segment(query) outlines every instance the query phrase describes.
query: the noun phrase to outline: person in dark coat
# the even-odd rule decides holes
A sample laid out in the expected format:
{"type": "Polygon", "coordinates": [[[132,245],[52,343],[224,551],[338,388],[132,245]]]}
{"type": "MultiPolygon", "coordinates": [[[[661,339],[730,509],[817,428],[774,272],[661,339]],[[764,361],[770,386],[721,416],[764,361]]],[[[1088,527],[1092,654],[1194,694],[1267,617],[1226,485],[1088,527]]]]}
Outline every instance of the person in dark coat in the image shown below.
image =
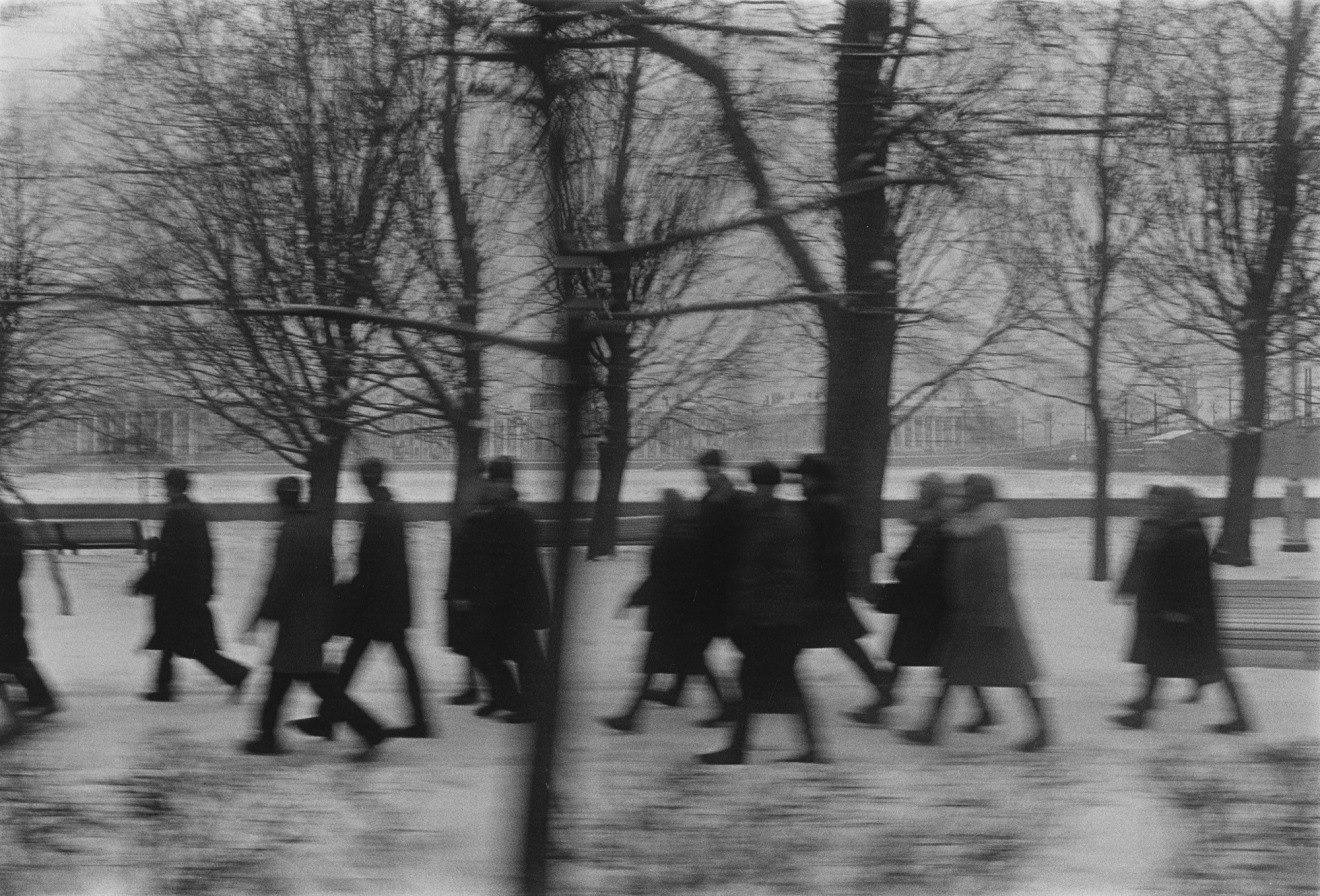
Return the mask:
{"type": "Polygon", "coordinates": [[[1195,493],[1184,487],[1167,487],[1160,497],[1161,525],[1144,563],[1144,574],[1138,579],[1136,598],[1138,623],[1130,658],[1145,666],[1146,682],[1144,693],[1131,706],[1131,712],[1114,718],[1121,727],[1143,729],[1154,706],[1159,680],[1166,678],[1187,678],[1205,684],[1222,683],[1234,717],[1211,727],[1219,733],[1241,733],[1250,729],[1238,688],[1225,667],[1219,644],[1209,543],[1199,517],[1195,493]]]}
{"type": "MultiPolygon", "coordinates": [[[[1164,530],[1163,515],[1163,500],[1166,488],[1154,484],[1147,492],[1144,510],[1129,558],[1114,596],[1115,603],[1134,605],[1134,630],[1127,661],[1144,667],[1147,660],[1146,654],[1152,628],[1159,623],[1149,601],[1150,590],[1147,586],[1147,576],[1150,565],[1150,556],[1164,530]]],[[[1185,702],[1196,703],[1200,698],[1201,682],[1193,680],[1193,687],[1185,702]]],[[[1143,696],[1124,705],[1132,712],[1148,707],[1143,696]]]]}
{"type": "Polygon", "coordinates": [[[160,651],[155,687],[141,696],[148,701],[168,702],[173,700],[173,660],[176,655],[194,659],[232,688],[232,699],[237,699],[250,671],[246,666],[221,654],[209,606],[214,593],[214,558],[207,517],[204,511],[189,498],[190,477],[186,470],[175,468],[165,472],[163,479],[167,494],[168,506],[159,537],[155,540],[150,569],[137,583],[135,591],[152,596],[154,630],[144,649],[160,651]]]}
{"type": "Polygon", "coordinates": [[[518,500],[512,459],[502,456],[488,463],[486,486],[477,509],[459,525],[453,539],[447,591],[450,647],[467,658],[490,687],[490,702],[477,709],[482,717],[504,712],[503,721],[514,723],[535,722],[543,706],[548,669],[537,631],[548,627],[550,614],[548,590],[539,560],[535,521],[518,500]],[[506,663],[515,663],[519,675],[516,682],[506,663]]]}
{"type": "MultiPolygon", "coordinates": [[[[707,488],[699,502],[697,511],[696,592],[692,611],[686,623],[690,628],[690,640],[699,645],[703,654],[716,639],[728,636],[724,624],[733,587],[733,574],[741,505],[744,497],[724,472],[724,455],[717,449],[708,449],[698,457],[697,464],[707,488]]],[[[724,683],[709,664],[703,661],[704,674],[718,707],[716,714],[698,723],[701,727],[718,727],[734,721],[734,709],[728,684],[724,683]]],[[[687,676],[679,674],[668,694],[656,694],[653,699],[671,706],[678,705],[687,676]]]]}
{"type": "Polygon", "coordinates": [[[735,709],[732,737],[727,748],[699,755],[700,762],[717,765],[740,764],[745,761],[753,713],[790,713],[800,716],[806,749],[792,761],[824,762],[815,728],[814,711],[801,686],[795,667],[812,607],[811,556],[803,514],[773,496],[782,474],[774,463],[762,460],[750,468],[750,479],[756,491],[744,501],[735,557],[733,586],[726,624],[732,641],[744,657],[739,672],[740,700],[735,709]]]}
{"type": "Polygon", "coordinates": [[[301,504],[301,480],[290,475],[276,481],[276,497],[283,516],[266,591],[246,630],[253,631],[262,620],[276,623],[277,631],[271,656],[268,692],[260,712],[258,735],[243,745],[246,752],[262,755],[283,753],[277,735],[281,707],[294,681],[304,681],[321,700],[328,717],[344,720],[361,738],[366,746],[358,758],[367,759],[387,735],[377,721],[343,693],[337,676],[323,667],[323,645],[330,635],[331,593],[334,575],[332,537],[332,522],[301,504]]]}
{"type": "MultiPolygon", "coordinates": [[[[21,528],[4,505],[0,503],[0,674],[11,675],[26,692],[28,716],[44,716],[58,711],[59,705],[36,665],[32,662],[30,647],[27,640],[23,593],[20,584],[25,567],[24,542],[21,528]]],[[[8,702],[4,684],[0,682],[0,692],[8,702]]]]}
{"type": "Polygon", "coordinates": [[[1005,525],[1007,510],[997,501],[993,482],[982,474],[971,474],[964,479],[962,512],[950,521],[946,581],[950,605],[945,633],[941,638],[943,686],[933,704],[925,728],[902,732],[907,741],[923,744],[934,743],[939,713],[953,686],[1010,687],[1020,691],[1036,722],[1036,732],[1018,747],[1025,752],[1037,752],[1050,742],[1044,704],[1031,686],[1039,674],[1021,622],[1013,591],[1010,550],[1005,525]]]}
{"type": "MultiPolygon", "coordinates": [[[[886,657],[894,667],[890,684],[895,687],[905,668],[940,666],[939,639],[945,624],[947,604],[946,569],[949,536],[946,532],[948,495],[944,478],[933,472],[920,479],[917,505],[911,521],[914,529],[910,542],[895,560],[892,571],[894,581],[878,587],[877,606],[883,612],[897,614],[886,657]]],[[[977,718],[960,729],[972,734],[996,721],[979,687],[971,686],[970,690],[979,710],[977,718]]]]}
{"type": "MultiPolygon", "coordinates": [[[[411,580],[407,554],[407,533],[404,519],[388,488],[382,484],[385,466],[379,458],[368,458],[359,465],[359,478],[371,499],[363,519],[356,577],[344,587],[348,599],[333,633],[352,638],[339,669],[339,686],[347,692],[357,668],[370,645],[377,641],[391,647],[404,675],[406,692],[412,711],[412,725],[390,730],[391,737],[425,738],[430,736],[420,679],[406,638],[412,619],[411,580]]],[[[295,720],[291,724],[309,735],[327,737],[331,720],[320,716],[295,720]]]]}
{"type": "Polygon", "coordinates": [[[877,692],[874,701],[863,708],[847,712],[848,717],[865,724],[879,724],[881,711],[892,703],[890,675],[878,669],[859,641],[870,633],[851,606],[847,589],[849,528],[846,507],[837,492],[837,472],[833,463],[821,455],[808,454],[790,472],[800,474],[804,500],[802,504],[809,539],[814,602],[805,635],[804,649],[823,648],[839,649],[877,692]]]}
{"type": "Polygon", "coordinates": [[[642,668],[643,679],[633,701],[624,713],[601,720],[606,725],[620,732],[632,732],[640,707],[650,694],[650,683],[656,674],[683,675],[700,673],[710,676],[702,651],[705,646],[694,637],[690,620],[696,593],[696,574],[695,559],[698,533],[696,516],[677,490],[667,489],[663,491],[664,517],[650,556],[648,577],[633,595],[630,606],[645,606],[647,613],[646,629],[650,634],[642,668]]]}

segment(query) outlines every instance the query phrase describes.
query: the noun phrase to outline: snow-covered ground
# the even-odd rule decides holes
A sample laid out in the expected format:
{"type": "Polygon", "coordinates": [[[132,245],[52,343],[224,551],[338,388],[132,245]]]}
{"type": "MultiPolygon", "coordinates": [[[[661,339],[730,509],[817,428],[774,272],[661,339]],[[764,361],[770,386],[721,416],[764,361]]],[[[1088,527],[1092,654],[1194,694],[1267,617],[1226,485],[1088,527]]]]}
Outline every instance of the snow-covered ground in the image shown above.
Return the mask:
{"type": "MultiPolygon", "coordinates": [[[[1211,688],[1198,706],[1170,702],[1147,732],[1118,731],[1106,718],[1134,691],[1135,673],[1122,662],[1131,611],[1110,601],[1111,586],[1087,581],[1087,522],[1067,520],[1014,520],[1017,586],[1044,673],[1058,743],[1040,757],[1015,754],[1010,746],[1026,732],[1026,716],[1008,693],[992,695],[1003,724],[980,736],[949,731],[939,748],[902,744],[889,730],[852,726],[839,713],[866,700],[865,684],[831,651],[812,651],[803,659],[808,687],[823,708],[831,766],[808,768],[773,764],[797,745],[797,733],[780,717],[765,718],[755,730],[752,766],[734,769],[696,769],[691,754],[719,746],[728,734],[691,725],[710,711],[703,688],[693,687],[682,709],[647,708],[639,734],[622,736],[596,723],[625,702],[642,642],[636,615],[617,612],[645,566],[641,550],[574,567],[556,869],[564,893],[977,892],[1048,894],[1243,892],[1226,859],[1205,858],[1194,887],[1178,868],[1202,862],[1194,814],[1163,790],[1170,774],[1199,774],[1214,785],[1277,795],[1266,753],[1320,740],[1320,672],[1246,667],[1237,671],[1257,731],[1237,739],[1204,732],[1225,714],[1222,697],[1211,688]]],[[[351,764],[352,735],[331,743],[286,737],[292,755],[273,759],[242,756],[235,747],[252,729],[263,684],[250,685],[242,706],[225,703],[225,688],[194,664],[181,660],[181,702],[141,703],[155,655],[141,652],[148,606],[123,591],[142,561],[128,552],[90,553],[57,561],[73,597],[74,616],[60,616],[46,558],[33,554],[25,581],[33,648],[68,709],[0,749],[0,893],[281,892],[499,894],[512,892],[531,729],[482,720],[442,700],[460,685],[462,665],[441,646],[440,605],[446,538],[442,524],[418,523],[411,530],[418,614],[413,641],[441,738],[389,742],[372,765],[351,764]]],[[[214,527],[220,565],[217,625],[232,656],[258,664],[269,647],[232,638],[262,584],[273,525],[227,522],[214,527]]],[[[1257,535],[1257,568],[1216,570],[1237,578],[1317,578],[1316,554],[1278,553],[1278,520],[1266,520],[1257,535]]],[[[392,660],[373,651],[353,692],[390,725],[407,722],[392,660]]],[[[914,726],[935,681],[921,669],[907,681],[886,727],[914,726]]],[[[890,619],[866,611],[872,652],[881,655],[890,619]]],[[[286,717],[311,709],[310,695],[294,693],[286,717]]],[[[345,523],[339,533],[347,558],[355,527],[345,523]]],[[[1302,857],[1317,844],[1311,816],[1302,857]]],[[[1320,550],[1320,523],[1311,521],[1310,540],[1320,550]]],[[[949,714],[950,726],[967,710],[958,702],[949,714]]]]}
{"type": "MultiPolygon", "coordinates": [[[[92,472],[33,473],[17,476],[15,482],[33,503],[116,502],[130,503],[162,500],[163,493],[158,470],[123,468],[92,472]]],[[[1091,476],[1085,471],[976,468],[996,479],[1005,498],[1087,497],[1093,492],[1091,476]]],[[[286,472],[201,472],[195,475],[194,494],[201,500],[215,502],[257,502],[270,500],[273,480],[286,472]]],[[[705,489],[696,470],[688,469],[649,469],[640,467],[627,471],[622,498],[626,501],[654,501],[663,488],[675,488],[696,498],[705,489]]],[[[401,467],[391,472],[390,482],[399,500],[417,502],[449,501],[453,496],[453,473],[439,469],[421,470],[401,467]]],[[[1227,480],[1218,476],[1182,476],[1140,473],[1115,473],[1111,482],[1111,496],[1121,498],[1141,497],[1152,482],[1192,486],[1204,497],[1223,497],[1227,480]]],[[[918,480],[932,469],[957,478],[973,470],[969,468],[936,468],[894,467],[887,474],[886,495],[895,499],[915,496],[918,480]]],[[[552,501],[559,495],[559,473],[554,469],[521,469],[517,484],[527,500],[552,501]]],[[[1285,479],[1263,476],[1257,487],[1258,497],[1281,497],[1285,479]]],[[[580,477],[578,494],[583,500],[594,497],[597,481],[596,471],[587,470],[580,477]]],[[[362,497],[353,471],[346,471],[341,478],[341,494],[353,501],[362,497]]],[[[1320,495],[1320,479],[1306,481],[1307,495],[1320,495]]],[[[742,470],[730,471],[737,480],[742,470]]]]}

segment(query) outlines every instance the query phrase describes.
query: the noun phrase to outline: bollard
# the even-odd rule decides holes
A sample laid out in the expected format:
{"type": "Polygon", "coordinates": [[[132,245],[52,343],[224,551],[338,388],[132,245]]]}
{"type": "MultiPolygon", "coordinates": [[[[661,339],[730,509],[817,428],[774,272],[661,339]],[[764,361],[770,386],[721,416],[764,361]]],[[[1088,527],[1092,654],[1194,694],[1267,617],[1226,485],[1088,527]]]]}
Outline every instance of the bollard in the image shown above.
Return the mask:
{"type": "Polygon", "coordinates": [[[1285,487],[1282,505],[1284,517],[1284,535],[1280,550],[1286,552],[1309,552],[1310,548],[1306,532],[1306,503],[1304,485],[1299,478],[1294,477],[1289,479],[1285,487]]]}

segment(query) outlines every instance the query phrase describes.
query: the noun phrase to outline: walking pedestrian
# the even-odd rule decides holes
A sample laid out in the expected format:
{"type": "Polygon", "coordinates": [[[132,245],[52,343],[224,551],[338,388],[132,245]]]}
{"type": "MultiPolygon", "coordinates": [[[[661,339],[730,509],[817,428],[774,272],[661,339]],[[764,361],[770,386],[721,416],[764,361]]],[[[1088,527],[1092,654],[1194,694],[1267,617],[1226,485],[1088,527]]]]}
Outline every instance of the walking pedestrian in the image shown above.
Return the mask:
{"type": "Polygon", "coordinates": [[[735,708],[732,738],[724,749],[699,755],[700,762],[718,765],[741,764],[745,761],[753,713],[789,713],[800,717],[806,749],[790,761],[824,762],[815,725],[815,712],[803,690],[795,668],[811,606],[810,555],[803,515],[773,495],[782,478],[779,468],[768,460],[754,464],[748,472],[755,491],[744,502],[737,544],[727,630],[743,657],[739,672],[740,699],[735,708]]]}
{"type": "Polygon", "coordinates": [[[1130,660],[1145,666],[1145,686],[1142,694],[1129,706],[1130,712],[1113,718],[1122,727],[1141,729],[1148,724],[1161,678],[1187,678],[1203,684],[1222,683],[1233,717],[1210,727],[1218,733],[1242,733],[1250,729],[1240,692],[1226,668],[1219,645],[1209,543],[1199,517],[1196,496],[1188,487],[1166,487],[1158,497],[1159,525],[1136,584],[1136,624],[1130,660]]]}
{"type": "Polygon", "coordinates": [[[651,695],[650,685],[655,675],[711,674],[705,663],[702,644],[695,636],[690,620],[694,605],[697,581],[694,560],[697,548],[697,521],[695,512],[675,489],[665,489],[662,494],[664,514],[660,530],[650,553],[649,573],[630,603],[647,607],[646,628],[650,635],[642,666],[642,680],[634,698],[622,714],[602,719],[603,723],[617,731],[630,732],[634,730],[637,715],[644,701],[651,695]]]}
{"type": "Polygon", "coordinates": [[[1006,528],[1007,510],[997,499],[993,481],[980,473],[965,476],[961,512],[950,521],[946,584],[950,601],[948,624],[940,645],[943,685],[930,710],[925,727],[902,732],[907,741],[926,745],[935,742],[939,714],[953,686],[1006,687],[1017,689],[1027,704],[1037,725],[1034,734],[1018,746],[1024,752],[1037,752],[1050,742],[1044,703],[1031,686],[1039,675],[1020,618],[1013,591],[1010,549],[1006,528]]]}
{"type": "MultiPolygon", "coordinates": [[[[945,626],[947,607],[946,567],[949,537],[945,530],[949,515],[949,494],[944,479],[936,472],[920,479],[917,504],[911,520],[914,527],[911,540],[895,560],[892,570],[894,581],[881,586],[876,604],[879,611],[897,615],[886,656],[893,667],[890,686],[895,688],[905,669],[919,667],[936,667],[940,665],[939,640],[945,626]]],[[[971,734],[996,722],[980,687],[974,685],[969,687],[978,708],[977,718],[959,728],[971,734]]]]}
{"type": "Polygon", "coordinates": [[[870,633],[852,607],[847,589],[848,572],[849,528],[846,507],[837,492],[837,472],[833,463],[821,455],[807,454],[789,471],[800,475],[809,544],[814,601],[805,634],[804,649],[823,648],[838,649],[861,673],[875,691],[874,701],[845,715],[864,724],[879,724],[881,711],[892,703],[890,674],[878,669],[859,641],[870,633]]]}
{"type": "MultiPolygon", "coordinates": [[[[0,504],[0,675],[11,675],[23,689],[26,696],[25,716],[30,718],[46,716],[58,711],[60,707],[41,673],[32,660],[30,646],[27,640],[24,600],[20,582],[25,569],[24,542],[22,530],[5,505],[0,504]]],[[[4,683],[0,681],[0,695],[17,723],[19,717],[16,709],[8,699],[4,683]]]]}
{"type": "Polygon", "coordinates": [[[144,649],[160,651],[154,689],[141,695],[144,700],[168,703],[174,699],[174,656],[194,659],[231,687],[231,699],[237,701],[249,673],[248,667],[220,653],[209,604],[215,592],[214,555],[206,513],[189,496],[191,481],[187,471],[173,467],[163,475],[168,504],[159,537],[154,542],[150,569],[137,581],[134,591],[153,597],[153,631],[144,649]]]}
{"type": "Polygon", "coordinates": [[[301,503],[301,480],[291,475],[277,480],[275,492],[282,519],[266,591],[246,630],[253,631],[262,620],[276,623],[277,632],[269,662],[270,672],[268,691],[260,712],[257,736],[242,745],[249,754],[267,755],[284,753],[277,736],[281,707],[294,681],[305,682],[320,699],[328,717],[345,721],[366,744],[357,758],[368,759],[387,734],[372,716],[344,694],[336,674],[324,668],[322,649],[330,633],[330,596],[333,585],[332,522],[315,513],[301,503]]]}
{"type": "MultiPolygon", "coordinates": [[[[367,458],[358,465],[359,479],[371,499],[363,518],[356,576],[347,586],[347,603],[333,633],[351,638],[339,668],[339,685],[346,693],[361,661],[374,641],[391,647],[403,674],[406,694],[411,709],[412,725],[390,729],[391,737],[426,738],[431,734],[422,692],[420,677],[407,641],[407,632],[412,622],[411,576],[408,561],[406,523],[390,491],[383,483],[385,463],[377,458],[367,458]]],[[[315,717],[295,720],[291,724],[309,735],[327,737],[333,721],[325,716],[323,711],[315,717]]]]}
{"type": "Polygon", "coordinates": [[[460,524],[454,536],[447,591],[450,647],[468,659],[490,688],[490,701],[476,710],[481,717],[504,712],[503,721],[514,723],[536,722],[544,703],[548,667],[537,631],[549,627],[549,594],[538,555],[535,520],[519,502],[514,483],[514,463],[510,457],[497,457],[487,465],[485,488],[478,507],[460,524]],[[513,662],[519,671],[516,682],[506,663],[513,662]]]}

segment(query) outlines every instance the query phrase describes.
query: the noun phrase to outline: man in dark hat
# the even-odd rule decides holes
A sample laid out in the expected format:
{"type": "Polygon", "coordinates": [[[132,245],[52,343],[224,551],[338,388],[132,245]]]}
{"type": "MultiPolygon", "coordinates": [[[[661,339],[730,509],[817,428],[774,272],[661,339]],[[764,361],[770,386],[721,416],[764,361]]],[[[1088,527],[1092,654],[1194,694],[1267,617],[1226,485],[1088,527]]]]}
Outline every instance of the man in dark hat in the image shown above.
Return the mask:
{"type": "Polygon", "coordinates": [[[847,568],[849,529],[846,507],[837,492],[837,472],[833,463],[820,454],[807,454],[789,472],[800,475],[804,500],[801,506],[806,518],[810,548],[812,591],[815,599],[805,636],[804,649],[836,648],[857,667],[876,692],[875,700],[863,708],[849,712],[849,717],[865,724],[879,724],[881,710],[892,704],[891,677],[877,668],[859,641],[870,634],[850,604],[847,588],[847,568]]]}
{"type": "MultiPolygon", "coordinates": [[[[411,581],[407,555],[407,532],[403,515],[383,481],[385,463],[378,458],[367,458],[359,464],[359,478],[371,499],[363,519],[358,556],[358,571],[351,583],[346,583],[347,599],[334,633],[352,638],[339,669],[340,688],[347,691],[357,668],[370,645],[379,642],[390,646],[404,675],[405,686],[412,713],[412,725],[390,730],[392,737],[426,738],[431,734],[424,703],[420,679],[406,638],[412,619],[411,581]]],[[[326,737],[333,721],[320,714],[312,718],[294,720],[291,724],[310,735],[326,737]]]]}
{"type": "Polygon", "coordinates": [[[136,592],[154,597],[153,615],[154,629],[145,649],[160,651],[155,688],[141,696],[156,703],[173,701],[173,659],[175,655],[195,659],[232,688],[232,697],[236,700],[249,673],[248,667],[220,654],[209,605],[214,593],[214,557],[206,513],[188,497],[190,478],[186,470],[175,468],[166,471],[163,478],[167,493],[168,506],[159,537],[155,542],[151,567],[135,587],[136,592]]]}
{"type": "Polygon", "coordinates": [[[260,714],[258,735],[243,745],[247,752],[260,755],[283,753],[277,737],[280,709],[294,681],[304,681],[320,699],[327,717],[344,720],[366,744],[360,759],[370,758],[375,747],[387,737],[379,723],[344,693],[335,674],[324,669],[322,648],[330,633],[330,594],[333,583],[332,523],[301,503],[302,482],[294,475],[278,479],[274,492],[284,520],[275,547],[274,558],[265,595],[247,630],[253,631],[261,620],[273,621],[278,627],[270,662],[269,689],[260,714]]]}
{"type": "Polygon", "coordinates": [[[510,457],[498,457],[489,462],[486,473],[487,482],[478,507],[456,528],[445,598],[449,605],[449,646],[468,658],[490,687],[490,701],[476,711],[484,717],[504,712],[503,721],[516,723],[536,721],[543,705],[548,668],[537,631],[549,627],[549,595],[538,555],[535,520],[519,502],[514,483],[514,463],[510,457]],[[513,662],[519,671],[516,683],[506,663],[513,662]]]}
{"type": "Polygon", "coordinates": [[[742,764],[745,760],[753,713],[792,713],[801,718],[807,748],[792,761],[823,762],[814,725],[814,715],[794,669],[810,607],[809,562],[805,528],[801,515],[773,495],[782,475],[774,463],[762,460],[748,470],[755,491],[743,502],[743,516],[738,533],[727,624],[730,637],[743,656],[739,677],[741,698],[736,707],[731,741],[726,748],[697,757],[705,764],[742,764]]]}

